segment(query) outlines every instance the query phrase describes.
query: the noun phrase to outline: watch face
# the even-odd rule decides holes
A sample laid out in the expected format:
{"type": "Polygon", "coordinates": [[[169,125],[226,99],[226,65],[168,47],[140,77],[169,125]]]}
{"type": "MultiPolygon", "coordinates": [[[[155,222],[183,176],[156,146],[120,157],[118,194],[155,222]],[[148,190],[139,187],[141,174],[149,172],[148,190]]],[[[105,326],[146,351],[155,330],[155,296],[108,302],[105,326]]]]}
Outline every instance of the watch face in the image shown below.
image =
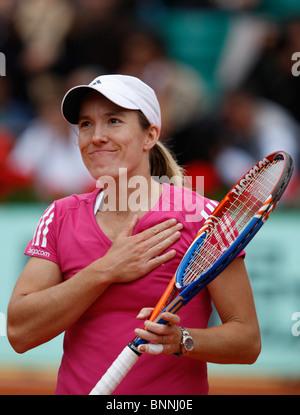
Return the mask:
{"type": "Polygon", "coordinates": [[[193,350],[194,346],[194,343],[192,337],[186,337],[184,341],[184,348],[188,351],[189,351],[193,350]]]}

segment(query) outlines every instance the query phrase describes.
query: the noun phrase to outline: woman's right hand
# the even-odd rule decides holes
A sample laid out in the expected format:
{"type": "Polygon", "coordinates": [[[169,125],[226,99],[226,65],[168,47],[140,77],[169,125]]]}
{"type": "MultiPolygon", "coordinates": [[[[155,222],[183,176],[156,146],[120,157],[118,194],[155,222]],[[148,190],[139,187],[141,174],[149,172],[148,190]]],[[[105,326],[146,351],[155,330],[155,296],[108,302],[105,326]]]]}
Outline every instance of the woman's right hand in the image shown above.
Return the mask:
{"type": "Polygon", "coordinates": [[[167,220],[137,234],[132,235],[134,229],[139,219],[136,215],[119,235],[105,256],[98,260],[101,265],[101,271],[105,271],[109,272],[111,283],[115,282],[119,283],[132,281],[145,275],[154,269],[172,259],[176,255],[176,251],[173,249],[166,251],[169,248],[180,238],[180,231],[183,226],[174,219],[167,220]]]}
{"type": "Polygon", "coordinates": [[[131,235],[139,218],[134,218],[120,234],[106,254],[75,274],[71,278],[64,280],[59,266],[51,261],[36,257],[30,258],[17,281],[8,308],[8,338],[14,348],[17,352],[22,353],[53,338],[70,327],[107,288],[111,284],[115,282],[129,282],[145,275],[155,268],[173,258],[177,252],[173,250],[165,252],[180,236],[180,230],[182,226],[172,219],[164,222],[135,235],[131,235]]]}

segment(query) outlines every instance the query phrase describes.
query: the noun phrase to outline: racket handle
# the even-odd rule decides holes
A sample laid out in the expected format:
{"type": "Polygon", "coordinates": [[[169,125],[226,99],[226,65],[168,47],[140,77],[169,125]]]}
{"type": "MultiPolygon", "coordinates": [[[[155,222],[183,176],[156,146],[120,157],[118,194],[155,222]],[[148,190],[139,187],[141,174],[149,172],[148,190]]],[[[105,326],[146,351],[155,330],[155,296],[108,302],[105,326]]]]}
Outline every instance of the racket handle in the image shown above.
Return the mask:
{"type": "Polygon", "coordinates": [[[139,358],[140,354],[136,352],[128,345],[122,351],[117,358],[91,391],[89,395],[110,395],[115,389],[130,370],[134,365],[139,358]]]}

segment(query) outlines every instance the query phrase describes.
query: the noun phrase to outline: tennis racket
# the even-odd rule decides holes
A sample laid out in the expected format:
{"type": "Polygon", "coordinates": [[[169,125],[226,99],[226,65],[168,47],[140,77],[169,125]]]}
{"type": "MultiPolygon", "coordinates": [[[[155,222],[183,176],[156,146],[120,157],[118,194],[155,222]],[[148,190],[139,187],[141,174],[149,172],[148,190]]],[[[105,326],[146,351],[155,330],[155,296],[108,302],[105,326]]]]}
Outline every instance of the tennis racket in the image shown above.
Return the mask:
{"type": "MultiPolygon", "coordinates": [[[[228,193],[204,223],[182,259],[175,273],[166,290],[152,313],[150,320],[158,323],[167,324],[161,317],[162,312],[168,311],[175,314],[225,269],[239,254],[250,241],[268,218],[283,194],[290,180],[293,170],[293,160],[286,152],[275,152],[261,160],[246,173],[241,179],[228,193]]],[[[140,355],[137,348],[140,344],[147,343],[146,340],[137,337],[127,345],[90,393],[90,395],[110,395],[136,362],[140,355]]]]}

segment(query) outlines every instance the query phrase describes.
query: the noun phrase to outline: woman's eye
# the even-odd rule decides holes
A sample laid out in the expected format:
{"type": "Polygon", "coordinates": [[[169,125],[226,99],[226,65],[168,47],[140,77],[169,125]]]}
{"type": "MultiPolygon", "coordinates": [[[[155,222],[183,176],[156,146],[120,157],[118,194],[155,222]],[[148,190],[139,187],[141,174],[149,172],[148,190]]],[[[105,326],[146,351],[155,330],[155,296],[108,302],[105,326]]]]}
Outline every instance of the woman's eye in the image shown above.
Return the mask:
{"type": "Polygon", "coordinates": [[[109,118],[109,123],[112,124],[117,124],[121,122],[119,119],[115,118],[111,118],[110,120],[109,118]]]}
{"type": "Polygon", "coordinates": [[[79,127],[80,129],[85,128],[90,126],[92,124],[88,121],[82,121],[81,123],[80,121],[79,127]]]}

